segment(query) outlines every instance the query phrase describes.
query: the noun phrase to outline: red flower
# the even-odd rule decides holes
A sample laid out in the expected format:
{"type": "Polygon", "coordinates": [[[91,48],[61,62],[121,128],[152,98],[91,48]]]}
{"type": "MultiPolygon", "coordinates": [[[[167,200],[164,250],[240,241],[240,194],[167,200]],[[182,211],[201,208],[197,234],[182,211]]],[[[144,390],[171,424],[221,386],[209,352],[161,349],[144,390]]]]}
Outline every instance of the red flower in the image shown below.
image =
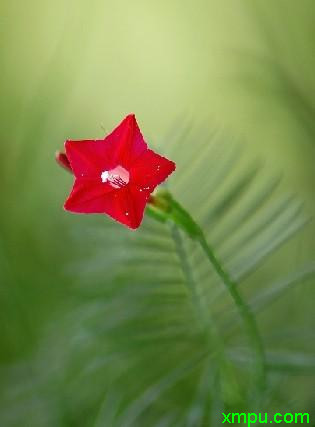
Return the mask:
{"type": "Polygon", "coordinates": [[[142,220],[145,207],[153,190],[175,170],[175,163],[157,154],[148,148],[139,129],[134,115],[128,115],[112,132],[102,140],[65,141],[66,155],[58,152],[55,159],[64,167],[71,168],[76,178],[71,192],[64,206],[66,210],[77,213],[91,213],[106,214],[125,225],[134,229],[138,228],[142,220]]]}

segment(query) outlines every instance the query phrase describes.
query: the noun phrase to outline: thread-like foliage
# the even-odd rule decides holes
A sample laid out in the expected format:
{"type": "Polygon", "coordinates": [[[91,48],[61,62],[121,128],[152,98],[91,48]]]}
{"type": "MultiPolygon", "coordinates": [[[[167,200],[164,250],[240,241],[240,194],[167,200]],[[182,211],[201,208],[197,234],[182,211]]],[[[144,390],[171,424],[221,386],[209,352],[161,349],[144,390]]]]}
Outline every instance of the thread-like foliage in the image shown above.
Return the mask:
{"type": "MultiPolygon", "coordinates": [[[[130,232],[102,216],[88,222],[83,219],[70,232],[77,250],[65,273],[75,282],[70,304],[63,314],[58,314],[35,356],[23,365],[13,367],[9,374],[9,381],[18,376],[20,386],[7,391],[2,400],[1,426],[21,426],[27,417],[31,426],[99,426],[122,427],[213,426],[221,424],[221,412],[234,409],[238,412],[277,405],[279,412],[287,397],[276,392],[281,375],[314,372],[315,360],[308,354],[271,348],[266,331],[256,318],[263,337],[266,356],[267,386],[263,391],[253,394],[253,359],[239,314],[221,278],[212,267],[200,246],[180,231],[147,217],[138,232],[130,232]]],[[[313,277],[315,271],[312,263],[275,281],[263,281],[262,266],[269,257],[276,256],[276,250],[296,234],[308,222],[302,206],[294,197],[282,195],[280,179],[267,177],[261,164],[243,165],[238,144],[233,144],[222,134],[208,134],[190,128],[169,143],[167,155],[176,160],[178,172],[170,183],[170,190],[201,224],[224,269],[228,272],[255,316],[281,297],[287,290],[313,277]]]]}

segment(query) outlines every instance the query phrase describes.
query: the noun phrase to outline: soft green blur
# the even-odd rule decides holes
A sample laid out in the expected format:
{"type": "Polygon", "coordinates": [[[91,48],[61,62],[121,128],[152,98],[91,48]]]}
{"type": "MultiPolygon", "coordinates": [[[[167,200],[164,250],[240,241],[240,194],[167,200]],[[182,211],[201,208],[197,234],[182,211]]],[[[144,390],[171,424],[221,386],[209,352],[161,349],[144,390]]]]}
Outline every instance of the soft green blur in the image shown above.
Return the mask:
{"type": "MultiPolygon", "coordinates": [[[[281,191],[292,193],[305,203],[305,215],[311,217],[315,212],[314,184],[315,180],[315,55],[315,3],[311,0],[224,1],[220,0],[172,1],[83,0],[30,1],[0,0],[1,91],[0,106],[1,119],[0,174],[1,183],[0,268],[1,285],[0,302],[1,369],[4,373],[3,392],[10,386],[18,386],[19,376],[6,377],[7,367],[22,363],[25,358],[30,358],[45,337],[47,325],[73,305],[72,291],[76,277],[71,274],[71,265],[84,248],[84,237],[80,248],[69,231],[74,223],[83,229],[95,223],[92,217],[75,217],[63,211],[62,204],[71,186],[72,178],[56,166],[53,155],[66,139],[98,138],[109,132],[127,113],[134,112],[146,139],[163,153],[169,148],[169,128],[184,127],[189,123],[206,123],[209,129],[224,130],[243,146],[243,156],[250,164],[258,159],[264,163],[266,176],[280,173],[283,177],[281,191]]],[[[270,319],[296,319],[296,331],[304,327],[314,331],[313,287],[309,284],[298,288],[268,315],[268,328],[273,327],[270,319]]],[[[262,287],[262,276],[268,280],[280,270],[315,258],[314,227],[311,222],[285,249],[282,254],[270,260],[256,287],[262,287]]],[[[291,384],[293,401],[296,397],[306,407],[311,403],[312,377],[299,377],[291,384]]],[[[305,339],[303,350],[314,355],[314,334],[305,339]]],[[[184,175],[190,171],[177,169],[177,175],[184,175]]],[[[189,150],[183,143],[179,151],[189,150]]],[[[189,206],[193,215],[195,206],[189,206]]]]}

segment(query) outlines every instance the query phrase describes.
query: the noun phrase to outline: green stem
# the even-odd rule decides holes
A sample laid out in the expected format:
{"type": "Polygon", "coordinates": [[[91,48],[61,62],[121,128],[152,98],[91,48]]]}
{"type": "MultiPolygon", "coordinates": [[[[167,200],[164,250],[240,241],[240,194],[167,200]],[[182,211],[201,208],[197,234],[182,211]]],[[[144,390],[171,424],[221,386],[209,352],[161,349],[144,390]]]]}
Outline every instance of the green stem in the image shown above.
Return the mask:
{"type": "Polygon", "coordinates": [[[266,367],[264,349],[263,343],[259,332],[255,317],[246,301],[242,297],[237,288],[237,283],[231,278],[230,274],[226,271],[217,257],[213,248],[209,245],[201,228],[184,208],[176,201],[167,190],[162,190],[151,198],[148,213],[160,221],[164,222],[171,221],[186,232],[192,239],[197,240],[213,268],[221,279],[234,302],[242,319],[255,355],[255,372],[257,376],[257,384],[259,391],[265,390],[266,372],[266,367]]]}
{"type": "Polygon", "coordinates": [[[196,282],[183,243],[180,233],[176,225],[174,223],[171,228],[172,235],[175,245],[176,251],[181,264],[181,266],[185,276],[187,286],[189,290],[191,296],[194,303],[196,313],[199,318],[199,320],[207,334],[207,341],[209,345],[214,341],[214,348],[218,349],[222,355],[224,347],[219,337],[218,332],[212,319],[207,308],[198,294],[196,282]]]}
{"type": "MultiPolygon", "coordinates": [[[[216,367],[215,374],[217,385],[216,392],[224,389],[225,381],[228,377],[230,386],[228,391],[231,396],[239,395],[239,391],[236,379],[229,363],[227,360],[224,348],[224,343],[221,338],[221,336],[213,320],[208,308],[200,297],[197,290],[197,284],[195,279],[193,273],[178,227],[174,223],[171,228],[172,235],[175,245],[176,251],[180,261],[185,277],[187,286],[195,307],[195,311],[203,328],[203,331],[206,335],[207,349],[213,356],[216,367]]],[[[218,400],[218,396],[213,396],[213,401],[218,400]]]]}
{"type": "Polygon", "coordinates": [[[237,288],[237,283],[233,281],[228,272],[225,271],[215,254],[214,250],[208,243],[202,231],[198,240],[205,254],[218,275],[222,280],[231,296],[232,297],[247,330],[248,335],[255,353],[255,371],[257,375],[257,383],[260,390],[265,390],[265,379],[266,375],[265,370],[266,363],[265,362],[264,346],[259,332],[255,317],[249,306],[242,297],[237,288]]]}

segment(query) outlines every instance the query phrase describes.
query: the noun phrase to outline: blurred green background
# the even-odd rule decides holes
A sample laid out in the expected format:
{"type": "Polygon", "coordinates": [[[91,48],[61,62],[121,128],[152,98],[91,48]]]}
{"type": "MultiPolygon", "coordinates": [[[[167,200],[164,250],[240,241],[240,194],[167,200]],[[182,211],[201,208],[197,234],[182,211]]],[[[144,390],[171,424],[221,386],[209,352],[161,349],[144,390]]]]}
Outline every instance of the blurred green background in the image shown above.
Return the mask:
{"type": "MultiPolygon", "coordinates": [[[[1,383],[0,388],[1,426],[176,426],[217,425],[222,421],[212,399],[201,399],[195,394],[200,372],[190,375],[184,386],[177,385],[168,395],[138,401],[136,418],[128,405],[163,377],[162,373],[181,363],[182,349],[202,348],[202,341],[185,342],[185,334],[168,340],[166,347],[152,341],[153,349],[174,355],[162,363],[135,363],[145,355],[146,344],[132,345],[127,338],[140,331],[150,334],[139,300],[132,301],[139,319],[122,330],[113,326],[109,337],[103,330],[108,321],[125,312],[133,281],[140,283],[141,270],[134,272],[127,245],[143,241],[141,231],[136,235],[101,217],[74,216],[63,211],[62,206],[73,179],[55,165],[54,153],[66,139],[100,138],[118,124],[127,113],[134,112],[148,142],[177,162],[178,168],[169,185],[176,195],[205,226],[209,236],[220,243],[221,231],[237,228],[238,209],[242,209],[242,199],[226,221],[232,200],[226,200],[214,221],[204,221],[202,214],[217,201],[206,204],[220,188],[217,204],[233,188],[234,177],[221,186],[223,179],[233,168],[235,176],[244,176],[242,171],[260,164],[259,174],[263,182],[280,175],[282,179],[275,197],[290,194],[304,205],[298,211],[308,220],[314,215],[315,100],[315,4],[313,0],[221,1],[217,0],[173,1],[31,1],[0,0],[1,90],[1,148],[0,295],[1,383]],[[228,158],[230,162],[215,187],[210,190],[212,172],[228,158]],[[125,299],[107,315],[99,306],[114,303],[119,296],[125,299]],[[107,366],[100,371],[90,367],[85,379],[83,367],[103,363],[107,366]],[[107,339],[120,355],[106,353],[107,339]],[[236,165],[232,161],[234,148],[241,159],[236,165]],[[108,380],[118,362],[120,374],[108,380]],[[212,144],[213,132],[222,136],[212,144]]],[[[312,412],[315,394],[314,279],[308,275],[258,320],[268,348],[281,350],[285,357],[280,372],[270,379],[270,387],[263,409],[312,412]]],[[[257,266],[244,292],[250,298],[283,275],[294,275],[307,263],[314,261],[314,226],[311,220],[301,230],[267,258],[263,266],[257,266]]],[[[143,231],[153,249],[160,231],[146,218],[143,231]]],[[[169,326],[172,322],[170,313],[159,310],[153,297],[149,306],[169,326]]],[[[236,409],[243,407],[250,411],[261,402],[236,399],[236,409]]],[[[172,310],[187,313],[179,301],[174,296],[172,310]]],[[[160,267],[151,250],[151,276],[160,267]]],[[[222,407],[231,408],[235,399],[223,396],[222,407]]],[[[259,246],[261,237],[258,232],[252,236],[253,247],[259,246]]],[[[235,256],[242,248],[235,237],[235,256]]],[[[237,334],[233,344],[245,344],[237,334]]],[[[277,237],[273,231],[263,241],[277,237]]],[[[289,216],[284,228],[290,229],[289,216]]],[[[234,389],[227,379],[226,388],[234,389]]],[[[249,200],[257,193],[255,186],[249,200]]]]}

